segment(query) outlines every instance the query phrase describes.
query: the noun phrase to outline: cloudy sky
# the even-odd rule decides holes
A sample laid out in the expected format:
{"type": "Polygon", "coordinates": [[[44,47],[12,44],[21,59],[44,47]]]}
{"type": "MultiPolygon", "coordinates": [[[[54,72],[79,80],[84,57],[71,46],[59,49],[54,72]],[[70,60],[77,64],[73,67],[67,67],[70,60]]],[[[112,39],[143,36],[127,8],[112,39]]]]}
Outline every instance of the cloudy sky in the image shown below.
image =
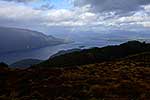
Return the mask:
{"type": "Polygon", "coordinates": [[[62,33],[69,32],[77,31],[81,32],[86,31],[97,32],[105,30],[149,30],[150,28],[150,0],[0,0],[0,26],[14,27],[25,28],[41,31],[47,33],[54,33],[56,34],[62,32],[62,33]]]}

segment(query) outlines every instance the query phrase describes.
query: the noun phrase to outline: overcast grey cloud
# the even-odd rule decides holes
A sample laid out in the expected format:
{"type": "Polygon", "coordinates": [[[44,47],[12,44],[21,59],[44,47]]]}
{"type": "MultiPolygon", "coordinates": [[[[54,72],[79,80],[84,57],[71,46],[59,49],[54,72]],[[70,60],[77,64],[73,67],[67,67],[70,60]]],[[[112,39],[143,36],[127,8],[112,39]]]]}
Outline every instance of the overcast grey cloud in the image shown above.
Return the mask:
{"type": "Polygon", "coordinates": [[[74,0],[74,5],[77,6],[84,6],[89,4],[89,6],[90,4],[93,11],[101,12],[99,13],[104,12],[108,12],[112,11],[110,12],[115,12],[120,14],[123,13],[121,14],[125,13],[123,14],[127,13],[131,13],[132,11],[136,11],[140,9],[141,9],[142,4],[143,5],[147,5],[150,4],[150,0],[74,0]]]}
{"type": "MultiPolygon", "coordinates": [[[[126,29],[130,30],[135,29],[133,30],[144,29],[149,29],[150,27],[150,6],[149,2],[150,0],[143,0],[143,2],[138,0],[131,0],[127,2],[127,0],[78,0],[74,0],[74,2],[75,6],[69,9],[64,9],[62,8],[56,9],[52,7],[54,5],[47,4],[47,2],[42,3],[46,5],[41,5],[41,3],[36,3],[40,6],[34,5],[18,3],[18,2],[22,2],[37,1],[35,0],[3,0],[1,1],[0,2],[0,26],[16,27],[27,28],[40,31],[49,30],[49,33],[52,29],[52,33],[64,32],[65,33],[75,31],[94,31],[99,32],[100,30],[115,29],[122,29],[120,30],[126,29]],[[18,1],[16,2],[8,2],[10,1],[18,1]]],[[[68,0],[69,2],[73,0],[68,0]]]]}
{"type": "Polygon", "coordinates": [[[21,2],[31,2],[40,1],[38,0],[2,0],[4,1],[8,1],[21,2]]]}

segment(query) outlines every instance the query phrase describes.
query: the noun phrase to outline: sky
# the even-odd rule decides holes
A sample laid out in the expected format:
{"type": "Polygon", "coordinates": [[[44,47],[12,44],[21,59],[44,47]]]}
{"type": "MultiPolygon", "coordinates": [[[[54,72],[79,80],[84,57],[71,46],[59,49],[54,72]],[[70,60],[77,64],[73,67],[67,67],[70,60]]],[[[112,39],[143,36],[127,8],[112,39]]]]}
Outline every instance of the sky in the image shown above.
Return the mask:
{"type": "Polygon", "coordinates": [[[33,30],[35,30],[43,32],[47,34],[51,34],[72,33],[70,32],[86,33],[86,31],[94,32],[98,32],[108,30],[134,30],[138,31],[143,30],[150,30],[150,0],[0,0],[0,26],[10,27],[25,28],[33,30]]]}

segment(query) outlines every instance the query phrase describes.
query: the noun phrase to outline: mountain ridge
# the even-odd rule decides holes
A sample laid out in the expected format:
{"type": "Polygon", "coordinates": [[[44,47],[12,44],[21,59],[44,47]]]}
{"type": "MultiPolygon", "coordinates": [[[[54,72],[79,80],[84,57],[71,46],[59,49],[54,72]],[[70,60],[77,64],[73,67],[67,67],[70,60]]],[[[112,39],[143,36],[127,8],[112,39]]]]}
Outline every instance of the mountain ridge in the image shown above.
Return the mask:
{"type": "Polygon", "coordinates": [[[34,31],[27,29],[11,28],[4,27],[0,27],[0,53],[7,53],[15,51],[29,50],[30,49],[38,48],[46,46],[52,46],[64,43],[65,42],[60,39],[56,38],[52,36],[48,36],[40,32],[34,31]]]}
{"type": "MultiPolygon", "coordinates": [[[[139,53],[146,52],[150,51],[150,44],[148,43],[136,41],[130,41],[119,45],[113,46],[108,46],[100,48],[95,47],[97,48],[86,49],[79,51],[73,52],[51,58],[37,65],[35,65],[37,68],[39,66],[43,67],[42,66],[51,68],[52,67],[63,67],[76,66],[85,65],[83,64],[97,63],[105,61],[113,60],[123,58],[128,56],[131,55],[139,53]]],[[[32,66],[33,67],[34,67],[34,65],[32,66]]]]}
{"type": "Polygon", "coordinates": [[[47,68],[45,67],[37,68],[17,69],[13,69],[1,67],[6,64],[0,64],[0,99],[3,100],[34,100],[72,100],[100,100],[104,99],[109,100],[131,100],[129,99],[138,100],[148,100],[150,96],[150,80],[149,82],[150,76],[150,52],[143,52],[135,55],[131,55],[123,59],[118,60],[106,61],[99,63],[95,63],[78,66],[66,68],[47,68]]]}
{"type": "Polygon", "coordinates": [[[39,63],[43,61],[44,60],[34,59],[24,59],[13,63],[9,65],[11,68],[27,68],[31,66],[39,63]]]}

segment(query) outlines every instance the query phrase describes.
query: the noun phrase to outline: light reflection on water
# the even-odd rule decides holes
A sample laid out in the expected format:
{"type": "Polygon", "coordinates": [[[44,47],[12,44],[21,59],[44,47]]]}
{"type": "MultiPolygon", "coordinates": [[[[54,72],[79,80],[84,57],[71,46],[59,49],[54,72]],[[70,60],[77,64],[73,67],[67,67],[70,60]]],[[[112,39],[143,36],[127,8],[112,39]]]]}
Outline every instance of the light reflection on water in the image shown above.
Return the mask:
{"type": "Polygon", "coordinates": [[[10,64],[17,61],[25,59],[38,59],[45,60],[47,59],[54,54],[61,50],[67,50],[77,48],[79,48],[83,46],[86,48],[97,47],[102,47],[108,45],[114,45],[122,43],[122,42],[117,41],[113,41],[99,40],[91,40],[89,41],[76,42],[72,43],[64,44],[55,46],[51,46],[37,49],[29,50],[30,51],[15,52],[7,54],[1,54],[0,57],[0,62],[4,62],[10,64]]]}

